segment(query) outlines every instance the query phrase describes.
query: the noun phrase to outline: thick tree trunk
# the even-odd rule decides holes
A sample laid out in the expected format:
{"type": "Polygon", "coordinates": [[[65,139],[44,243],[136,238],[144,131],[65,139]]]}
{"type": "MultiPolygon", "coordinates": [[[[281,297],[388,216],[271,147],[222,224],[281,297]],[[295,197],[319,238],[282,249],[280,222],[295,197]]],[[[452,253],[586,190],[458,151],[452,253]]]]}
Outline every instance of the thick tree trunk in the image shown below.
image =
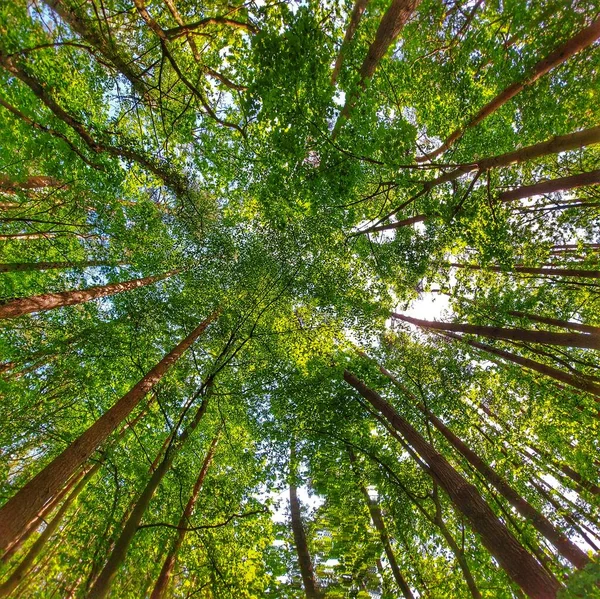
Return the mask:
{"type": "MultiPolygon", "coordinates": [[[[475,265],[455,263],[449,263],[450,267],[474,270],[482,270],[491,272],[510,273],[520,273],[544,276],[558,276],[567,277],[590,278],[600,278],[600,271],[594,270],[585,270],[573,268],[551,267],[535,267],[513,266],[508,270],[498,267],[492,266],[482,267],[475,265]]],[[[385,228],[389,228],[393,225],[389,225],[385,228]]]]}
{"type": "Polygon", "coordinates": [[[65,262],[48,262],[26,263],[0,263],[0,272],[13,272],[36,271],[41,271],[55,269],[81,269],[90,267],[105,266],[122,266],[124,263],[115,264],[115,262],[99,260],[93,261],[65,262]]]}
{"type": "Polygon", "coordinates": [[[340,72],[344,57],[344,54],[357,29],[363,14],[368,4],[369,0],[355,0],[354,6],[350,18],[344,37],[342,44],[337,55],[331,77],[331,84],[335,85],[340,72]]]}
{"type": "Polygon", "coordinates": [[[507,313],[514,317],[527,319],[534,322],[575,330],[589,334],[600,335],[600,327],[594,326],[568,321],[542,316],[520,311],[512,310],[507,313]]]}
{"type": "Polygon", "coordinates": [[[217,318],[220,310],[216,310],[206,319],[155,366],[127,393],[111,408],[20,490],[0,509],[0,550],[5,550],[22,532],[43,506],[49,500],[64,486],[66,482],[132,411],[149,391],[154,387],[181,356],[204,331],[211,322],[217,318]]]}
{"type": "MultiPolygon", "coordinates": [[[[409,586],[403,576],[398,565],[387,531],[380,508],[376,501],[371,498],[366,487],[359,481],[359,486],[361,493],[364,497],[371,517],[372,522],[378,534],[396,583],[406,599],[414,599],[414,596],[409,586]]],[[[348,446],[349,459],[356,471],[356,457],[352,449],[348,446]]],[[[355,475],[359,476],[358,471],[355,475]]]]}
{"type": "Polygon", "coordinates": [[[404,315],[392,313],[392,317],[418,326],[427,329],[455,332],[478,335],[494,339],[517,341],[561,346],[594,349],[600,349],[600,337],[578,333],[560,333],[513,328],[509,329],[500,327],[477,325],[462,323],[451,323],[418,319],[404,315]]]}
{"type": "MultiPolygon", "coordinates": [[[[22,181],[17,181],[6,175],[0,175],[0,192],[9,194],[13,194],[20,190],[42,189],[50,187],[64,187],[64,184],[52,177],[44,176],[32,176],[22,181]]],[[[15,204],[16,208],[20,204],[15,204]]]]}
{"type": "Polygon", "coordinates": [[[512,190],[503,192],[498,195],[498,201],[505,203],[538,195],[577,188],[584,186],[600,184],[600,169],[593,171],[555,179],[517,188],[512,190]]]}
{"type": "Polygon", "coordinates": [[[295,483],[296,469],[296,459],[294,442],[292,441],[290,461],[290,479],[289,489],[291,520],[291,524],[298,561],[299,566],[301,573],[306,599],[321,599],[322,595],[320,591],[316,580],[302,520],[301,509],[301,505],[297,495],[297,488],[295,483]]]}
{"type": "Polygon", "coordinates": [[[475,486],[469,483],[403,418],[396,412],[392,406],[350,372],[345,369],[344,374],[345,381],[356,389],[364,399],[368,401],[412,447],[427,465],[427,471],[446,492],[455,505],[471,524],[475,532],[480,535],[483,544],[497,560],[511,578],[533,599],[554,599],[560,587],[558,581],[543,568],[522,546],[498,518],[483,499],[475,486]]]}
{"type": "Polygon", "coordinates": [[[417,162],[423,162],[435,158],[451,147],[464,133],[468,129],[476,126],[527,87],[531,85],[541,77],[571,57],[594,43],[600,36],[600,19],[596,19],[588,26],[555,50],[548,56],[534,66],[529,75],[520,81],[514,83],[505,89],[486,105],[463,126],[452,133],[439,148],[421,157],[417,158],[417,162]]]}
{"type": "Polygon", "coordinates": [[[119,283],[113,283],[86,289],[44,294],[11,300],[0,306],[0,319],[15,318],[22,315],[37,312],[45,311],[61,307],[79,304],[99,298],[113,295],[148,285],[176,274],[177,270],[159,275],[151,276],[119,283]]]}
{"type": "Polygon", "coordinates": [[[590,381],[582,379],[550,366],[491,346],[450,333],[445,333],[445,336],[451,338],[459,340],[471,346],[502,358],[524,367],[535,371],[578,389],[589,393],[595,396],[596,401],[600,401],[600,385],[594,383],[590,381]]]}
{"type": "Polygon", "coordinates": [[[87,595],[87,599],[104,599],[109,593],[113,582],[119,568],[125,560],[128,549],[146,510],[160,483],[169,470],[177,453],[185,444],[192,432],[196,429],[205,413],[207,408],[212,380],[201,388],[206,390],[206,394],[192,421],[176,438],[165,454],[160,464],[153,473],[139,497],[116,542],[107,562],[87,595]]]}
{"type": "Polygon", "coordinates": [[[150,599],[165,599],[167,596],[167,592],[171,574],[174,567],[178,552],[182,544],[186,534],[186,527],[193,512],[197,499],[214,456],[218,439],[218,433],[213,439],[201,468],[200,472],[178,524],[178,530],[173,544],[166,558],[158,578],[151,595],[150,599]]]}

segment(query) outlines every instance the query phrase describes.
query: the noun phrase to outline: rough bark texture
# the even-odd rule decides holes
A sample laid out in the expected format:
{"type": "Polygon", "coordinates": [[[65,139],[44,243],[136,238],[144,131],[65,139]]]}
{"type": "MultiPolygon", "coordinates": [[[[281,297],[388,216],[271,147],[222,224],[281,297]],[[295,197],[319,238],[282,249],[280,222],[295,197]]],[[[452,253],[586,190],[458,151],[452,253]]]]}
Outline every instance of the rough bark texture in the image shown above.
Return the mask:
{"type": "Polygon", "coordinates": [[[119,283],[96,286],[86,289],[45,294],[15,299],[0,306],[0,319],[16,318],[21,315],[50,310],[55,308],[79,304],[99,298],[108,296],[146,286],[175,274],[177,270],[159,275],[151,276],[119,283]]]}
{"type": "Polygon", "coordinates": [[[218,317],[218,309],[206,319],[155,366],[126,394],[111,408],[73,442],[58,456],[12,497],[0,510],[0,550],[4,550],[19,537],[28,524],[45,504],[49,500],[65,485],[67,481],[132,411],[142,399],[177,361],[181,356],[204,331],[211,322],[218,317]]]}
{"type": "Polygon", "coordinates": [[[590,335],[578,333],[560,333],[512,328],[511,329],[489,326],[423,320],[395,313],[391,313],[394,318],[414,324],[422,328],[429,329],[479,335],[495,339],[518,341],[570,347],[575,347],[593,349],[600,349],[600,338],[590,335]]]}
{"type": "MultiPolygon", "coordinates": [[[[361,493],[364,497],[371,517],[372,522],[378,534],[389,564],[396,582],[403,595],[407,599],[414,599],[414,596],[409,586],[403,576],[398,565],[383,518],[380,507],[376,501],[371,498],[365,486],[359,482],[359,486],[361,493]]],[[[356,458],[352,449],[348,448],[349,459],[356,469],[356,458]]]]}
{"type": "Polygon", "coordinates": [[[498,518],[483,499],[475,486],[469,483],[403,418],[396,412],[392,406],[350,372],[345,369],[343,378],[362,395],[392,426],[420,456],[427,466],[427,471],[446,492],[456,507],[467,519],[476,533],[480,535],[483,544],[497,560],[514,582],[519,585],[528,596],[534,599],[555,599],[559,586],[558,581],[545,570],[522,546],[498,518]]]}
{"type": "MultiPolygon", "coordinates": [[[[102,599],[108,596],[114,579],[120,567],[124,561],[129,547],[144,514],[154,494],[160,483],[169,470],[177,453],[185,443],[191,434],[198,426],[207,409],[210,390],[209,390],[192,421],[179,435],[167,451],[159,465],[153,473],[139,497],[116,542],[107,562],[87,595],[87,599],[102,599]]],[[[210,383],[205,386],[209,387],[210,383]]]]}
{"type": "Polygon", "coordinates": [[[336,59],[331,78],[331,84],[335,86],[343,61],[345,52],[356,31],[369,0],[356,0],[351,14],[349,23],[345,32],[344,38],[336,59]]]}
{"type": "Polygon", "coordinates": [[[178,528],[176,536],[172,546],[166,558],[158,578],[151,595],[150,599],[165,599],[167,596],[167,592],[171,574],[174,567],[178,552],[182,544],[186,534],[186,527],[193,512],[197,499],[214,456],[218,439],[218,434],[213,439],[201,468],[200,472],[178,524],[178,528]]]}
{"type": "Polygon", "coordinates": [[[522,80],[514,83],[505,89],[486,105],[462,127],[454,131],[438,149],[417,159],[417,162],[423,162],[434,158],[447,150],[461,137],[467,129],[474,127],[527,87],[531,85],[541,77],[577,53],[594,43],[600,36],[600,19],[596,19],[588,26],[555,50],[548,56],[534,66],[529,75],[522,80]]]}
{"type": "MultiPolygon", "coordinates": [[[[21,190],[32,190],[53,187],[64,187],[63,183],[52,177],[46,176],[31,176],[22,181],[16,181],[9,177],[10,176],[0,174],[0,192],[9,194],[13,194],[21,190]]],[[[9,207],[19,207],[18,203],[9,207]]]]}

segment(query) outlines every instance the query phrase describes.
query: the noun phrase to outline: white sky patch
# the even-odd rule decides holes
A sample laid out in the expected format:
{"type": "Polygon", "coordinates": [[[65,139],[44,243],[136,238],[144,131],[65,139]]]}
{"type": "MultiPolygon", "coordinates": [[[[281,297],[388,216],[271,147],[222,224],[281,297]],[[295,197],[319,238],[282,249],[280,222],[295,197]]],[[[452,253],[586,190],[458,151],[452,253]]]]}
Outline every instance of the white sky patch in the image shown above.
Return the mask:
{"type": "Polygon", "coordinates": [[[343,107],[345,104],[346,95],[344,91],[338,89],[333,97],[333,102],[337,105],[341,107],[343,107]]]}
{"type": "Polygon", "coordinates": [[[416,318],[428,320],[441,320],[446,318],[451,312],[450,305],[450,297],[444,294],[429,292],[423,292],[418,299],[414,300],[407,309],[398,311],[406,315],[416,318]]]}

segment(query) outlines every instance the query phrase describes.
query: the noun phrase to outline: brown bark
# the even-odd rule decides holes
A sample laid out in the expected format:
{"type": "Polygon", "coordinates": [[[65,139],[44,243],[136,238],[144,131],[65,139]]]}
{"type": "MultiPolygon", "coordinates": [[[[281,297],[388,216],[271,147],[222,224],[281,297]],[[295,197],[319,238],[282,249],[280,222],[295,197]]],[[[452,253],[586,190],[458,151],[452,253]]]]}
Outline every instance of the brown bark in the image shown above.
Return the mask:
{"type": "Polygon", "coordinates": [[[322,595],[315,577],[312,561],[308,547],[301,514],[301,505],[297,495],[297,488],[294,479],[296,475],[296,461],[294,441],[292,441],[291,455],[290,460],[290,476],[291,480],[289,486],[291,522],[296,552],[298,557],[298,562],[301,573],[306,599],[321,599],[322,595]]]}
{"type": "Polygon", "coordinates": [[[600,386],[590,381],[579,378],[555,368],[515,354],[472,340],[463,337],[452,333],[444,333],[446,337],[459,340],[471,346],[502,358],[531,370],[535,371],[580,390],[587,392],[595,396],[595,401],[600,401],[600,386]]]}
{"type": "Polygon", "coordinates": [[[594,43],[600,36],[600,19],[596,19],[587,27],[556,49],[548,56],[535,65],[528,76],[521,80],[510,85],[487,104],[462,127],[454,131],[439,148],[421,157],[417,158],[417,162],[423,162],[435,158],[451,147],[464,133],[468,129],[476,126],[527,87],[531,85],[541,77],[571,57],[594,43]]]}
{"type": "MultiPolygon", "coordinates": [[[[476,265],[452,263],[448,266],[459,268],[474,270],[483,270],[493,272],[513,273],[512,272],[545,276],[555,276],[585,278],[600,278],[600,271],[571,268],[551,267],[553,268],[543,267],[535,267],[513,266],[508,270],[498,267],[493,266],[481,267],[476,265]]],[[[389,228],[393,225],[389,225],[385,228],[389,228]]]]}
{"type": "Polygon", "coordinates": [[[61,307],[79,304],[99,298],[109,296],[148,285],[171,276],[180,271],[172,271],[159,275],[151,276],[119,283],[113,283],[86,289],[45,294],[15,299],[0,305],[0,319],[8,319],[31,313],[45,311],[61,307]]]}
{"type": "Polygon", "coordinates": [[[560,333],[513,328],[509,329],[500,327],[433,321],[418,319],[404,315],[392,313],[392,317],[418,326],[427,329],[455,332],[478,335],[494,339],[508,340],[571,347],[594,349],[600,349],[600,339],[594,336],[580,333],[560,333]]]}
{"type": "Polygon", "coordinates": [[[331,77],[331,84],[335,86],[343,61],[345,52],[357,29],[363,14],[368,4],[369,0],[355,0],[355,1],[348,25],[346,29],[344,37],[335,62],[331,77]]]}
{"type": "MultiPolygon", "coordinates": [[[[36,271],[41,271],[55,269],[66,269],[75,268],[79,269],[100,266],[117,266],[114,262],[99,260],[92,260],[90,261],[68,262],[48,262],[26,263],[0,263],[0,272],[13,272],[36,271]]],[[[123,263],[118,264],[123,266],[123,263]]]]}
{"type": "Polygon", "coordinates": [[[109,593],[113,582],[119,568],[125,560],[128,549],[146,510],[160,483],[169,470],[177,453],[185,444],[191,434],[197,427],[205,414],[210,396],[210,388],[213,381],[208,381],[199,391],[208,390],[192,421],[176,438],[165,454],[161,462],[151,476],[139,497],[116,542],[107,562],[87,595],[87,599],[104,599],[109,593]]]}
{"type": "MultiPolygon", "coordinates": [[[[371,498],[365,486],[359,481],[359,487],[362,494],[368,507],[372,522],[378,534],[389,564],[396,582],[403,595],[407,599],[414,599],[414,596],[409,586],[403,576],[398,565],[387,531],[380,508],[377,502],[371,498]]],[[[348,446],[348,453],[351,462],[356,471],[356,457],[352,449],[348,446]]]]}
{"type": "Polygon", "coordinates": [[[128,392],[49,464],[11,498],[0,510],[0,549],[4,550],[16,539],[44,505],[49,500],[63,487],[69,478],[93,453],[132,411],[149,391],[154,387],[181,356],[204,331],[211,322],[217,318],[220,311],[216,310],[206,319],[155,366],[128,392]]]}
{"type": "MultiPolygon", "coordinates": [[[[64,184],[52,177],[46,176],[31,176],[22,181],[16,181],[5,175],[0,175],[0,192],[9,194],[13,194],[20,190],[26,190],[39,189],[51,187],[63,187],[64,184]]],[[[13,207],[18,207],[19,204],[15,204],[13,207]]]]}
{"type": "Polygon", "coordinates": [[[527,319],[533,322],[537,322],[550,325],[579,331],[587,334],[600,335],[600,327],[552,318],[519,311],[512,310],[508,312],[511,316],[527,319]]]}
{"type": "Polygon", "coordinates": [[[178,524],[178,528],[176,537],[164,563],[151,595],[150,599],[165,599],[167,596],[167,592],[171,574],[175,564],[178,552],[182,544],[186,534],[186,527],[193,512],[197,499],[214,456],[218,439],[218,433],[213,439],[201,468],[200,472],[178,524]]]}
{"type": "Polygon", "coordinates": [[[550,574],[530,555],[497,517],[480,495],[476,487],[468,482],[389,404],[354,375],[345,369],[344,380],[358,391],[362,397],[372,405],[420,456],[427,466],[426,472],[444,489],[454,504],[468,520],[476,533],[480,535],[483,544],[517,585],[533,599],[554,599],[560,586],[557,580],[550,574]]]}
{"type": "Polygon", "coordinates": [[[504,203],[531,197],[537,195],[578,188],[584,186],[595,185],[600,184],[600,169],[593,171],[555,179],[517,188],[512,190],[503,192],[498,195],[498,201],[504,203]]]}

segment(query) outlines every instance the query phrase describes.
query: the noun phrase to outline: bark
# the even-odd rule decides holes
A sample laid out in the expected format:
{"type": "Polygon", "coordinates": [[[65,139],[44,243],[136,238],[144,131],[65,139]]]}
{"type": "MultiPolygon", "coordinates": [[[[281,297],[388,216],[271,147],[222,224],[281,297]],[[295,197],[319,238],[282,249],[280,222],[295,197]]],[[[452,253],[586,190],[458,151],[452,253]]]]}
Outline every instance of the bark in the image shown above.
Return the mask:
{"type": "Polygon", "coordinates": [[[481,538],[483,544],[515,583],[519,585],[532,599],[546,599],[555,598],[560,586],[557,580],[550,574],[530,555],[497,517],[478,492],[477,488],[466,480],[387,402],[350,372],[345,369],[344,376],[345,381],[357,390],[364,399],[370,403],[413,448],[427,465],[427,472],[446,492],[454,504],[471,524],[472,528],[481,538]]]}
{"type": "MultiPolygon", "coordinates": [[[[16,181],[5,175],[0,175],[0,192],[9,194],[13,194],[21,190],[26,190],[39,189],[51,187],[64,187],[64,184],[52,177],[46,176],[31,176],[22,181],[16,181]]],[[[13,207],[17,207],[20,205],[16,203],[13,207]]]]}
{"type": "MultiPolygon", "coordinates": [[[[501,168],[535,159],[544,156],[577,149],[588,146],[600,144],[600,126],[590,128],[573,133],[555,137],[549,140],[503,154],[481,159],[468,164],[463,164],[433,180],[424,182],[420,191],[391,212],[380,219],[376,224],[377,226],[412,203],[435,187],[455,180],[473,171],[484,171],[494,168],[501,168]]],[[[360,232],[365,233],[371,232],[375,227],[371,227],[360,232]]],[[[386,230],[383,227],[377,230],[386,230]]]]}
{"type": "Polygon", "coordinates": [[[10,576],[0,587],[0,597],[5,597],[10,595],[23,579],[44,547],[46,543],[57,529],[66,513],[81,492],[89,481],[98,471],[103,463],[98,462],[83,476],[72,492],[62,505],[56,514],[36,540],[27,554],[10,576]]]}
{"type": "Polygon", "coordinates": [[[344,38],[335,62],[331,77],[331,84],[335,86],[343,61],[345,52],[357,29],[363,14],[368,4],[369,0],[355,0],[349,23],[345,32],[344,38]]]}
{"type": "Polygon", "coordinates": [[[512,310],[508,312],[512,317],[528,319],[533,322],[538,322],[543,324],[576,330],[587,334],[600,335],[600,327],[552,318],[519,311],[512,310]]]}
{"type": "Polygon", "coordinates": [[[303,525],[301,511],[301,505],[297,495],[297,488],[293,479],[296,471],[294,442],[292,441],[291,457],[290,462],[290,475],[292,479],[289,486],[291,519],[291,524],[298,561],[299,567],[301,572],[306,599],[321,599],[322,595],[318,586],[315,575],[303,525]]]}
{"type": "MultiPolygon", "coordinates": [[[[595,279],[600,278],[600,271],[590,270],[585,270],[573,268],[547,267],[535,267],[513,266],[508,270],[498,267],[491,266],[485,267],[481,267],[476,265],[452,263],[448,265],[457,268],[461,268],[473,270],[483,270],[492,272],[511,273],[520,273],[544,276],[561,276],[566,277],[589,278],[595,279]]],[[[390,224],[385,228],[391,228],[390,224]]]]}
{"type": "Polygon", "coordinates": [[[171,574],[175,564],[178,552],[182,544],[186,534],[186,527],[193,512],[199,494],[202,488],[205,478],[214,456],[218,439],[218,433],[213,439],[201,468],[200,472],[178,524],[177,534],[170,550],[166,558],[158,578],[151,595],[150,599],[166,599],[171,574]]]}
{"type": "Polygon", "coordinates": [[[204,398],[192,421],[175,439],[165,454],[160,464],[153,473],[139,497],[116,542],[107,562],[87,595],[87,599],[101,599],[107,597],[119,568],[125,560],[128,549],[146,510],[160,483],[169,470],[178,451],[183,447],[190,436],[200,423],[207,409],[210,393],[211,383],[210,379],[200,390],[208,389],[204,398]]]}
{"type": "Polygon", "coordinates": [[[48,500],[54,496],[81,465],[86,462],[93,453],[132,411],[149,391],[156,385],[167,372],[219,314],[217,309],[155,366],[128,392],[49,464],[11,498],[0,510],[0,550],[4,550],[15,541],[48,500]]]}
{"type": "Polygon", "coordinates": [[[600,19],[596,19],[587,27],[556,49],[548,56],[535,65],[527,77],[510,85],[487,104],[462,127],[454,131],[439,148],[421,157],[417,158],[417,162],[423,162],[437,157],[448,149],[469,129],[476,126],[527,87],[531,85],[541,77],[593,43],[600,37],[600,19]]]}
{"type": "Polygon", "coordinates": [[[15,299],[0,305],[0,319],[8,319],[31,313],[45,311],[61,307],[79,304],[89,301],[146,286],[171,276],[180,271],[173,271],[159,275],[151,276],[119,283],[112,283],[100,286],[96,286],[86,289],[45,294],[15,299]]]}
{"type": "MultiPolygon", "coordinates": [[[[68,262],[48,262],[26,263],[0,263],[0,272],[13,272],[36,271],[40,271],[56,269],[68,269],[75,268],[80,269],[99,266],[116,266],[115,262],[100,260],[92,260],[90,261],[68,262]]],[[[122,265],[125,263],[120,263],[117,265],[122,265]]]]}
{"type": "Polygon", "coordinates": [[[584,186],[595,185],[600,184],[600,169],[593,171],[555,179],[517,188],[512,190],[503,192],[498,195],[498,201],[504,203],[531,197],[538,195],[577,188],[584,186]]]}
{"type": "MultiPolygon", "coordinates": [[[[362,494],[368,507],[372,522],[378,534],[396,583],[406,599],[414,599],[414,596],[409,586],[403,576],[398,565],[387,531],[380,508],[377,502],[371,498],[365,486],[359,480],[359,487],[362,494]]],[[[356,457],[352,449],[349,446],[348,451],[350,460],[356,472],[356,457]]]]}
{"type": "Polygon", "coordinates": [[[585,380],[545,364],[496,348],[492,346],[475,341],[467,339],[461,336],[450,333],[445,333],[445,337],[456,339],[464,342],[471,346],[502,358],[531,370],[535,371],[580,390],[587,392],[595,396],[595,401],[600,401],[600,386],[590,381],[585,380]]]}
{"type": "Polygon", "coordinates": [[[509,329],[500,327],[477,325],[462,323],[450,323],[438,321],[429,321],[415,318],[395,313],[392,313],[392,317],[418,326],[427,329],[473,334],[495,339],[537,343],[551,345],[592,349],[600,349],[600,339],[595,336],[579,333],[560,333],[513,328],[509,329]]]}

